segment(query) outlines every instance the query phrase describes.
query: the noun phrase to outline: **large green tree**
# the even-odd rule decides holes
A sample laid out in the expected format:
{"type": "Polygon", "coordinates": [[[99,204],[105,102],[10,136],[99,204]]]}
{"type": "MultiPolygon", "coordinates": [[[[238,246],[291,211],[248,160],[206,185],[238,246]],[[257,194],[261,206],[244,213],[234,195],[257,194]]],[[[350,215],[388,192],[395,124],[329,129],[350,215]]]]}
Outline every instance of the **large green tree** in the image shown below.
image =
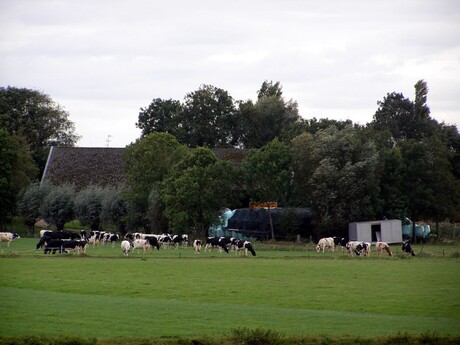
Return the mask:
{"type": "Polygon", "coordinates": [[[50,190],[46,195],[41,206],[41,213],[45,221],[55,226],[57,230],[63,230],[65,223],[74,219],[74,208],[75,190],[73,185],[61,185],[59,186],[52,186],[50,190]]]}
{"type": "Polygon", "coordinates": [[[147,108],[141,108],[136,126],[142,130],[142,136],[145,136],[153,132],[164,132],[176,135],[178,130],[178,123],[182,115],[182,106],[179,101],[170,99],[164,100],[156,97],[147,108]]]}
{"type": "Polygon", "coordinates": [[[236,144],[237,140],[234,136],[234,129],[236,124],[234,100],[227,91],[210,85],[202,85],[199,89],[186,95],[184,100],[183,111],[178,127],[176,135],[179,141],[186,144],[190,147],[199,147],[220,148],[231,147],[236,144]]]}
{"type": "Polygon", "coordinates": [[[238,130],[239,134],[239,141],[241,145],[246,148],[260,148],[276,138],[281,138],[287,132],[292,131],[296,124],[300,122],[301,118],[298,113],[298,106],[296,102],[291,100],[287,101],[283,98],[282,88],[279,82],[276,83],[265,81],[258,92],[258,98],[255,104],[251,101],[239,102],[238,118],[239,124],[238,130]]]}
{"type": "Polygon", "coordinates": [[[156,185],[162,181],[170,174],[174,167],[187,153],[187,149],[185,145],[181,145],[172,134],[153,132],[143,137],[127,147],[124,154],[124,170],[127,178],[130,191],[126,197],[129,202],[128,223],[128,227],[143,227],[148,229],[151,222],[148,217],[149,195],[152,189],[156,188],[156,185]]]}
{"type": "Polygon", "coordinates": [[[351,221],[368,220],[373,218],[376,212],[375,206],[378,202],[378,177],[377,173],[378,161],[378,152],[371,138],[361,134],[361,130],[350,126],[340,130],[333,126],[324,130],[320,130],[313,135],[307,134],[300,136],[293,141],[293,158],[295,201],[297,205],[311,207],[319,236],[335,234],[345,230],[346,224],[351,221]]]}
{"type": "Polygon", "coordinates": [[[100,228],[101,219],[103,203],[104,197],[105,199],[106,190],[99,186],[89,186],[81,190],[76,194],[74,204],[75,217],[78,219],[83,226],[90,226],[91,230],[99,230],[100,228]]]}
{"type": "Polygon", "coordinates": [[[75,131],[74,123],[69,118],[69,113],[62,108],[59,104],[52,100],[50,96],[38,91],[29,89],[12,87],[9,86],[5,88],[0,86],[0,127],[6,130],[12,135],[20,135],[24,137],[29,145],[32,156],[38,167],[41,174],[44,168],[49,150],[50,146],[73,146],[79,138],[75,131]]]}
{"type": "Polygon", "coordinates": [[[32,159],[27,145],[23,137],[19,135],[11,135],[5,130],[0,128],[0,228],[4,229],[7,223],[16,212],[16,206],[20,192],[28,186],[33,180],[36,174],[37,169],[32,159]]]}
{"type": "MultiPolygon", "coordinates": [[[[289,146],[275,139],[260,149],[252,151],[248,157],[244,160],[242,167],[244,174],[245,185],[251,201],[258,202],[276,202],[285,207],[290,199],[292,188],[292,179],[293,175],[291,161],[292,154],[289,146]]],[[[270,222],[272,239],[275,240],[270,208],[268,209],[270,222]]]]}
{"type": "Polygon", "coordinates": [[[22,195],[18,203],[18,210],[21,217],[24,223],[28,227],[29,236],[34,236],[34,226],[37,221],[41,216],[41,206],[46,195],[51,190],[51,186],[46,183],[41,184],[37,182],[29,185],[25,191],[22,195]]]}
{"type": "Polygon", "coordinates": [[[218,159],[210,149],[201,147],[193,150],[191,154],[183,159],[181,163],[176,166],[172,175],[165,180],[162,190],[162,196],[165,206],[165,214],[170,223],[170,229],[174,232],[179,233],[186,232],[191,228],[195,229],[197,238],[204,239],[208,233],[209,226],[218,222],[219,210],[226,206],[232,207],[235,198],[235,194],[238,190],[235,180],[236,175],[233,167],[227,162],[218,159]]]}

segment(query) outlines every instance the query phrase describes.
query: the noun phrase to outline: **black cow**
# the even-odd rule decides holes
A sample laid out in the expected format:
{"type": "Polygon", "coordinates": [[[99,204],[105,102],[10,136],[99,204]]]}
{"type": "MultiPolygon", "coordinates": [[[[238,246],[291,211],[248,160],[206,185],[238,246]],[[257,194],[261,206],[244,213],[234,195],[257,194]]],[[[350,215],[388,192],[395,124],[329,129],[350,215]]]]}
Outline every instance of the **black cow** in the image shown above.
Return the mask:
{"type": "Polygon", "coordinates": [[[150,246],[155,247],[156,247],[158,251],[160,249],[160,245],[158,240],[156,236],[152,235],[145,235],[144,238],[146,240],[149,242],[150,246]]]}
{"type": "Polygon", "coordinates": [[[223,249],[227,254],[229,252],[227,246],[230,242],[229,240],[224,237],[208,237],[206,240],[205,251],[205,253],[208,249],[210,252],[212,247],[218,247],[220,253],[223,249]]]}
{"type": "Polygon", "coordinates": [[[44,232],[42,237],[47,237],[53,239],[81,239],[81,237],[78,233],[68,230],[64,230],[60,231],[46,231],[44,232]]]}
{"type": "Polygon", "coordinates": [[[402,246],[402,250],[403,252],[411,254],[413,256],[415,256],[415,253],[411,247],[410,242],[411,241],[407,241],[403,242],[402,246]]]}

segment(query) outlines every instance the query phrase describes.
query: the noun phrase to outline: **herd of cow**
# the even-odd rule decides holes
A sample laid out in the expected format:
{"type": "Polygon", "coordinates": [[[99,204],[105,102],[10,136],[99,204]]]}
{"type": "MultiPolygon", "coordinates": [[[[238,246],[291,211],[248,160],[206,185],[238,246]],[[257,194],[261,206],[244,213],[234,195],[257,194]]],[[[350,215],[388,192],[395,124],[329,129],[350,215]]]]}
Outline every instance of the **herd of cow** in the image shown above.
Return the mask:
{"type": "MultiPolygon", "coordinates": [[[[153,248],[169,248],[172,246],[176,248],[180,246],[187,247],[190,241],[187,234],[180,235],[162,234],[161,235],[137,233],[127,233],[122,240],[118,234],[101,231],[91,231],[88,236],[87,231],[83,230],[79,234],[75,232],[66,230],[60,231],[42,230],[40,233],[40,239],[35,249],[44,248],[44,254],[70,252],[85,253],[88,245],[96,246],[100,244],[111,244],[113,247],[117,241],[121,240],[121,249],[124,255],[128,256],[130,251],[139,250],[147,251],[153,248]]],[[[205,243],[198,239],[193,241],[193,247],[196,254],[200,254],[203,243],[205,252],[209,251],[213,248],[217,248],[221,252],[229,253],[229,250],[246,255],[250,252],[253,256],[257,256],[253,246],[250,241],[233,238],[219,237],[208,237],[205,243]]],[[[371,243],[360,241],[348,241],[344,238],[338,237],[329,237],[325,238],[321,238],[316,246],[316,252],[328,250],[334,250],[337,245],[352,255],[363,256],[368,256],[371,251],[371,243]]],[[[8,242],[8,247],[13,240],[20,237],[17,233],[7,232],[0,232],[0,242],[8,242]]],[[[385,251],[389,256],[394,256],[387,242],[376,242],[375,245],[378,255],[385,251]]],[[[408,240],[402,243],[402,251],[411,255],[416,256],[408,240]]]]}
{"type": "MultiPolygon", "coordinates": [[[[316,249],[317,252],[325,252],[326,249],[334,251],[336,246],[340,246],[344,250],[345,250],[352,255],[361,256],[368,256],[371,251],[371,243],[362,241],[348,241],[344,238],[338,237],[328,237],[326,238],[321,238],[318,242],[316,249]]],[[[379,241],[374,244],[379,255],[383,252],[386,252],[389,256],[393,256],[393,254],[388,243],[379,241]]],[[[415,257],[415,253],[412,248],[409,241],[405,241],[402,245],[402,249],[403,253],[407,253],[415,257]]]]}

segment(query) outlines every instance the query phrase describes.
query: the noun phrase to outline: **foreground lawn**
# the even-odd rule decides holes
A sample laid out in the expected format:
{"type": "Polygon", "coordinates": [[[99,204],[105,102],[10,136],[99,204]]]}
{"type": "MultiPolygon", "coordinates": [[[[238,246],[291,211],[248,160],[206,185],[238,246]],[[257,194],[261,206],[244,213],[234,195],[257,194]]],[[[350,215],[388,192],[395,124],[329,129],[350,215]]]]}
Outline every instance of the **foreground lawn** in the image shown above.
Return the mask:
{"type": "Polygon", "coordinates": [[[352,258],[340,252],[330,253],[317,253],[302,246],[280,248],[259,246],[256,257],[236,257],[232,254],[206,253],[195,255],[191,248],[176,250],[164,250],[123,257],[119,247],[89,248],[85,256],[62,254],[44,256],[42,252],[33,250],[36,239],[20,239],[7,249],[3,243],[0,253],[0,292],[2,297],[0,335],[7,336],[40,335],[58,336],[63,334],[102,338],[127,337],[131,338],[191,336],[197,335],[218,336],[235,328],[268,329],[288,335],[370,336],[435,332],[441,335],[460,335],[460,270],[457,247],[446,246],[417,248],[416,258],[407,258],[398,254],[392,258],[373,255],[367,258],[352,258]]]}

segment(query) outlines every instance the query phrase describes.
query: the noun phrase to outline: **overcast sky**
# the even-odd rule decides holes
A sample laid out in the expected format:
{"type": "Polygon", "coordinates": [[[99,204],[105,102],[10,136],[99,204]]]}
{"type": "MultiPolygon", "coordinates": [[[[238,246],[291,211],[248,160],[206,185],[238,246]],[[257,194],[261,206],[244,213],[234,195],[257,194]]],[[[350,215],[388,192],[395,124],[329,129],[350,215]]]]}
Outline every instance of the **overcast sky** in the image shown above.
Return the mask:
{"type": "Polygon", "coordinates": [[[298,102],[300,115],[306,118],[350,119],[356,123],[365,124],[371,121],[380,101],[390,92],[402,92],[406,98],[414,99],[414,84],[422,78],[429,84],[428,103],[433,118],[440,122],[460,126],[460,0],[371,0],[354,1],[336,0],[226,0],[192,1],[166,0],[162,1],[146,0],[0,0],[0,86],[24,87],[44,92],[68,111],[81,138],[77,147],[107,147],[107,137],[111,135],[109,147],[124,147],[137,139],[141,131],[135,127],[140,107],[147,107],[154,98],[183,100],[187,93],[195,91],[204,83],[226,90],[236,100],[256,99],[257,91],[264,80],[280,81],[284,97],[298,102]]]}

